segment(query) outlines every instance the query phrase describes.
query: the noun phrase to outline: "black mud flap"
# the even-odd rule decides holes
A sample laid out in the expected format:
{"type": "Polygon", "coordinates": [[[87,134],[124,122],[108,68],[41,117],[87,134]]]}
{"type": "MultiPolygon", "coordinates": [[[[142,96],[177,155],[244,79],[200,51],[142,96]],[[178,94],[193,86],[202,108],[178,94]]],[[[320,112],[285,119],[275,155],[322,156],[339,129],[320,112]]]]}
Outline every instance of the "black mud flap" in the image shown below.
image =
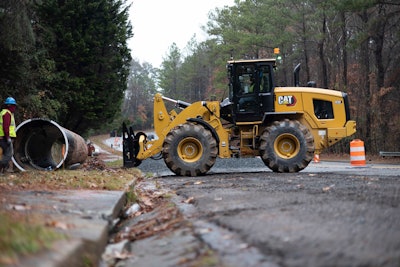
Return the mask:
{"type": "Polygon", "coordinates": [[[138,153],[140,149],[139,144],[139,139],[142,135],[146,136],[143,132],[138,132],[135,137],[135,135],[133,130],[132,127],[129,127],[129,132],[125,123],[123,123],[123,166],[126,168],[136,167],[140,165],[141,161],[136,158],[138,153]]]}

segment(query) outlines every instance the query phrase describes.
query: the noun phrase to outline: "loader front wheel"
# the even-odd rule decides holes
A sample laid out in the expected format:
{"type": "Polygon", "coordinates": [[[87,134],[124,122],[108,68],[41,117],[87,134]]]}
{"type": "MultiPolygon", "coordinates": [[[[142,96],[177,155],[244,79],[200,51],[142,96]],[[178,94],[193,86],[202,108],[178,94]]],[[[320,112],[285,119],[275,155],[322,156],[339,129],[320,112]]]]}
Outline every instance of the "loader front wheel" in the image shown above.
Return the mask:
{"type": "Polygon", "coordinates": [[[313,136],[307,127],[303,125],[297,120],[289,120],[288,119],[281,121],[276,121],[270,126],[265,129],[261,136],[260,150],[260,154],[265,165],[275,172],[287,172],[291,173],[300,171],[307,167],[309,163],[313,158],[314,152],[314,140],[313,136]]]}
{"type": "Polygon", "coordinates": [[[166,164],[171,171],[178,175],[185,176],[197,176],[206,174],[215,163],[218,152],[217,143],[211,132],[202,126],[197,124],[188,123],[180,125],[170,131],[165,138],[163,145],[163,157],[166,164]]]}

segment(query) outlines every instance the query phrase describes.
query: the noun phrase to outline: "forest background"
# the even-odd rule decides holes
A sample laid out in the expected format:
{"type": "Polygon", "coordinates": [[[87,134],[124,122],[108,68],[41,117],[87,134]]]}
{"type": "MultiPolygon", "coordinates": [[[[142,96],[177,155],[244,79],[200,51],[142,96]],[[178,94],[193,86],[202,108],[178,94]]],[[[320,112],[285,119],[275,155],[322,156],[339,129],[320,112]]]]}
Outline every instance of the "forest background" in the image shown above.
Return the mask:
{"type": "MultiPolygon", "coordinates": [[[[221,100],[227,96],[226,61],[232,57],[236,59],[274,57],[273,48],[280,47],[282,59],[277,68],[278,86],[293,85],[293,67],[301,62],[301,84],[306,85],[307,81],[314,80],[318,86],[348,92],[350,99],[352,119],[357,120],[357,134],[351,137],[364,140],[367,152],[374,153],[381,151],[400,151],[400,65],[400,2],[395,0],[235,0],[234,5],[212,10],[204,27],[210,38],[200,43],[193,37],[182,51],[173,42],[160,67],[155,67],[146,62],[142,63],[135,60],[135,51],[130,51],[126,43],[134,35],[128,16],[129,6],[125,0],[1,0],[0,5],[0,81],[1,103],[9,94],[17,99],[18,107],[16,114],[17,122],[36,117],[53,119],[66,128],[86,136],[118,129],[124,121],[136,129],[151,129],[153,120],[153,94],[160,92],[169,97],[190,102],[215,98],[221,100]]],[[[333,148],[334,152],[344,152],[348,147],[348,139],[333,148]]]]}

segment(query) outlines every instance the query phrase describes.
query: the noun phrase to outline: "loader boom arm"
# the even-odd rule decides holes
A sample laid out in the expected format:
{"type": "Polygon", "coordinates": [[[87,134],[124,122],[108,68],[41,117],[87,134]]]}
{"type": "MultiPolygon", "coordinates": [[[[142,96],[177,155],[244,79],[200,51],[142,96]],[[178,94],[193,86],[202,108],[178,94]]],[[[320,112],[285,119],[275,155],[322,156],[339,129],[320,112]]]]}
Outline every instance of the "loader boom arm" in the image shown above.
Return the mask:
{"type": "Polygon", "coordinates": [[[154,129],[158,137],[158,140],[140,140],[139,143],[140,149],[137,158],[141,160],[148,158],[162,152],[163,143],[168,133],[175,127],[181,124],[187,123],[191,119],[196,118],[196,122],[202,124],[208,128],[213,130],[216,140],[219,140],[219,155],[223,157],[230,157],[228,142],[229,134],[223,127],[219,118],[220,112],[220,103],[217,101],[200,101],[190,104],[186,102],[165,97],[158,93],[154,97],[154,129]],[[179,114],[173,109],[170,111],[167,110],[164,100],[175,103],[178,108],[182,109],[179,114]]]}

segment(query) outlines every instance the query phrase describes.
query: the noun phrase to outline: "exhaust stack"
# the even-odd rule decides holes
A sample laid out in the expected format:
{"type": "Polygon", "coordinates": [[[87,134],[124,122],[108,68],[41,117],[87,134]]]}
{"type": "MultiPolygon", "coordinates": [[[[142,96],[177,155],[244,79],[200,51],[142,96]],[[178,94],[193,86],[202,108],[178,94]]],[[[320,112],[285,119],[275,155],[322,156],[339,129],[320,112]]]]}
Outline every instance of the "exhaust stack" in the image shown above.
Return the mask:
{"type": "Polygon", "coordinates": [[[17,137],[14,143],[14,149],[13,162],[20,171],[33,170],[52,170],[57,169],[63,166],[67,168],[77,164],[83,163],[86,159],[88,155],[88,149],[85,141],[81,136],[62,127],[54,121],[40,118],[36,118],[27,120],[17,126],[16,131],[17,137]]]}

